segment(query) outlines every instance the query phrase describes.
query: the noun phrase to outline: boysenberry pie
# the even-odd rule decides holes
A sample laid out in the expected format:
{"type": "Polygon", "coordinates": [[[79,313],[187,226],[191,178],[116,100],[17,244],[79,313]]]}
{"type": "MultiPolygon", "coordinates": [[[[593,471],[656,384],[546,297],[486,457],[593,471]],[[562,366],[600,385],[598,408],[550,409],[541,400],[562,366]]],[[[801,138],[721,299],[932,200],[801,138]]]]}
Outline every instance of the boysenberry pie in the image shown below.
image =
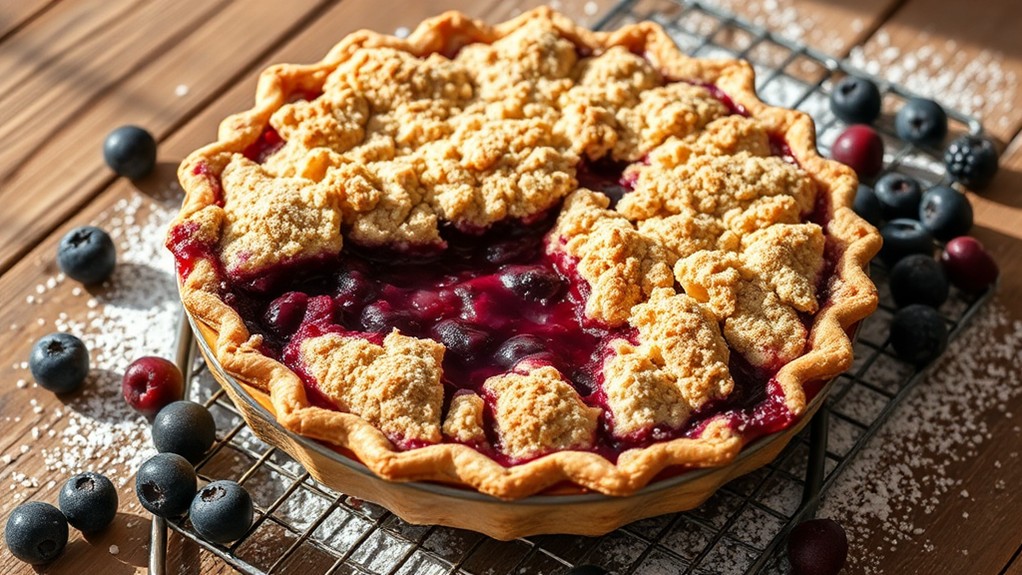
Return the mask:
{"type": "Polygon", "coordinates": [[[460,483],[502,498],[519,498],[564,481],[607,494],[632,494],[667,468],[727,465],[751,439],[791,426],[823,384],[849,366],[853,353],[847,332],[876,305],[876,291],[862,269],[880,246],[879,234],[850,209],[858,181],[851,170],[816,154],[812,120],[802,113],[767,106],[755,98],[751,66],[743,62],[698,60],[683,56],[659,26],[646,22],[605,33],[582,29],[549,9],[538,9],[493,27],[452,12],[425,22],[405,40],[366,31],[350,34],[318,64],[273,66],[261,76],[255,107],[223,122],[218,141],[188,156],[178,173],[187,195],[167,242],[176,255],[183,302],[191,315],[217,332],[216,359],[229,374],[269,393],[279,422],[289,430],[342,447],[382,478],[460,483]]]}

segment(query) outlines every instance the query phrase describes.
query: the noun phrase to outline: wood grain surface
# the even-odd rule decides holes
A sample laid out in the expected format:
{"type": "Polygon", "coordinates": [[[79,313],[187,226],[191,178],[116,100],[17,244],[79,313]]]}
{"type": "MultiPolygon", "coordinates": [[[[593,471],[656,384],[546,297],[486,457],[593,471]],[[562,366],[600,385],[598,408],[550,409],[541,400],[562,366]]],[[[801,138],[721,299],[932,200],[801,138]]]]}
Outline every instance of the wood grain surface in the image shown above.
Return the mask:
{"type": "MultiPolygon", "coordinates": [[[[153,2],[118,0],[0,1],[0,165],[0,383],[0,453],[15,456],[0,468],[0,477],[11,483],[14,473],[40,479],[37,487],[17,488],[23,497],[54,502],[61,478],[51,487],[42,449],[60,448],[60,439],[32,436],[32,428],[49,425],[58,432],[66,422],[54,416],[63,401],[38,388],[16,388],[14,382],[27,377],[23,363],[34,340],[53,329],[57,316],[85,317],[91,293],[75,294],[71,281],[48,290],[41,304],[25,304],[38,285],[57,272],[53,257],[59,236],[72,227],[89,222],[109,223],[109,211],[120,201],[136,198],[171,206],[175,165],[186,153],[214,138],[219,119],[250,105],[257,72],[269,63],[317,61],[343,34],[364,27],[390,32],[452,7],[496,22],[540,2],[352,0],[153,2]],[[151,130],[161,140],[157,172],[136,184],[114,177],[102,164],[101,141],[112,126],[134,122],[151,130]]],[[[722,5],[781,34],[793,36],[831,54],[880,61],[892,54],[917,54],[927,46],[954,47],[969,57],[946,60],[951,71],[979,74],[968,65],[985,53],[988,68],[1001,70],[1000,80],[1022,74],[1021,13],[1015,0],[988,0],[982,7],[944,0],[782,0],[746,2],[727,0],[722,5]]],[[[996,440],[984,443],[973,456],[963,457],[948,471],[972,497],[949,499],[937,513],[917,517],[934,549],[901,547],[897,553],[886,552],[880,529],[875,540],[853,545],[879,554],[878,567],[885,573],[1022,574],[1018,553],[1022,545],[1016,519],[1022,511],[1022,496],[992,487],[1000,481],[1016,486],[1022,478],[1020,465],[999,465],[1005,446],[1020,441],[1011,421],[983,413],[996,440]],[[963,511],[984,521],[962,521],[963,511]]],[[[989,191],[972,197],[978,222],[974,234],[986,244],[1003,268],[999,301],[1014,318],[1022,319],[1022,259],[1022,139],[1014,139],[1022,122],[1020,95],[1002,86],[1002,98],[988,97],[975,109],[1006,148],[1001,173],[989,191]]],[[[139,507],[129,484],[120,491],[121,509],[112,529],[87,540],[75,532],[64,556],[38,573],[144,573],[148,550],[148,516],[139,507]]],[[[172,534],[169,549],[170,573],[228,573],[234,571],[194,545],[172,534]]],[[[558,7],[583,21],[593,22],[615,6],[613,1],[562,1],[558,7]]],[[[33,573],[4,549],[0,553],[0,573],[33,573]]],[[[638,4],[650,13],[673,10],[670,1],[644,0],[638,4]]],[[[5,520],[17,501],[6,497],[0,504],[0,520],[5,520]]],[[[1007,410],[1022,414],[1022,401],[1015,400],[1007,410]]],[[[304,566],[311,574],[319,563],[304,566]]]]}

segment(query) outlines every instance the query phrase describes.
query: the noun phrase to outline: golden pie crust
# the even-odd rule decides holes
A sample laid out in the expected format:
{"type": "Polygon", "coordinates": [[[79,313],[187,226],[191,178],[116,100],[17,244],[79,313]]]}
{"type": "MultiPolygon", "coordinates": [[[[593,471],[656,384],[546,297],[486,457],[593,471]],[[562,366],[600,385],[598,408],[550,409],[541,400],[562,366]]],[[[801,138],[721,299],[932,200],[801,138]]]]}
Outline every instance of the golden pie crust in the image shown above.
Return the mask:
{"type": "Polygon", "coordinates": [[[423,22],[406,40],[362,30],[348,36],[316,65],[274,65],[261,75],[253,108],[223,121],[217,141],[187,156],[178,172],[186,197],[168,238],[169,246],[187,239],[215,248],[181,270],[180,295],[190,315],[216,331],[215,359],[236,379],[269,393],[278,421],[285,429],[347,449],[378,476],[395,481],[427,480],[459,484],[505,499],[521,498],[565,481],[605,494],[630,495],[670,466],[715,467],[734,461],[747,439],[722,418],[713,418],[695,435],[623,451],[614,463],[591,450],[601,408],[588,405],[554,367],[526,362],[487,380],[480,392],[458,392],[446,408],[440,383],[444,345],[393,331],[379,343],[330,333],[300,342],[305,369],[344,412],[313,406],[297,373],[260,351],[261,337],[250,333],[240,315],[222,300],[222,276],[246,281],[267,266],[339,253],[345,240],[372,245],[409,246],[437,244],[442,220],[478,230],[505,219],[527,219],[562,205],[547,248],[570,257],[591,289],[584,309],[587,318],[607,326],[631,326],[638,341],[617,340],[603,366],[603,387],[616,434],[625,435],[657,424],[677,429],[700,406],[731,393],[728,353],[739,352],[753,366],[782,365],[775,377],[787,409],[797,417],[806,409],[805,383],[828,381],[852,364],[851,327],[874,310],[878,294],[863,270],[880,246],[879,234],[850,209],[857,181],[851,169],[817,155],[813,121],[804,113],[767,106],[755,96],[752,68],[745,62],[692,59],[682,54],[660,27],[647,21],[610,32],[591,32],[545,7],[492,27],[453,11],[423,22]],[[611,210],[607,196],[581,188],[574,171],[580,160],[604,157],[629,164],[626,174],[635,187],[611,210]],[[486,441],[482,423],[488,401],[506,466],[471,446],[486,441]],[[280,149],[258,164],[244,157],[270,126],[283,140],[280,149]],[[794,162],[772,154],[771,136],[785,142],[794,162]],[[822,294],[815,293],[827,258],[833,269],[822,294]],[[744,115],[732,114],[711,87],[723,92],[744,115]],[[823,205],[823,227],[804,220],[823,205]],[[425,446],[402,450],[394,437],[425,446]]]}

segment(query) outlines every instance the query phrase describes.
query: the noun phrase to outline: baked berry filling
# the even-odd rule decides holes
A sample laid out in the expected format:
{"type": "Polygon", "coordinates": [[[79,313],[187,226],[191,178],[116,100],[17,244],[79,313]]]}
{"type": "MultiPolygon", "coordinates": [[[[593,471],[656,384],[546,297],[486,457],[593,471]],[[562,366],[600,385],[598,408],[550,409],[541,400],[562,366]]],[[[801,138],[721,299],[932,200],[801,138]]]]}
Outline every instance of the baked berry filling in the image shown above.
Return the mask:
{"type": "Polygon", "coordinates": [[[412,255],[373,248],[361,248],[349,242],[331,271],[299,270],[305,279],[290,285],[286,293],[255,294],[237,291],[231,293],[243,316],[262,318],[248,326],[265,337],[266,352],[280,359],[283,348],[300,331],[299,339],[332,331],[346,334],[359,333],[378,342],[395,328],[405,335],[436,340],[446,347],[443,364],[444,382],[451,394],[458,389],[479,390],[488,377],[512,370],[522,360],[554,366],[570,380],[582,397],[595,393],[602,354],[610,339],[631,337],[629,329],[610,329],[584,318],[584,288],[572,274],[572,262],[544,253],[544,238],[554,219],[550,215],[532,224],[499,224],[478,237],[452,228],[445,230],[445,250],[412,255]],[[307,314],[310,298],[329,296],[328,306],[319,301],[317,310],[307,314]]]}

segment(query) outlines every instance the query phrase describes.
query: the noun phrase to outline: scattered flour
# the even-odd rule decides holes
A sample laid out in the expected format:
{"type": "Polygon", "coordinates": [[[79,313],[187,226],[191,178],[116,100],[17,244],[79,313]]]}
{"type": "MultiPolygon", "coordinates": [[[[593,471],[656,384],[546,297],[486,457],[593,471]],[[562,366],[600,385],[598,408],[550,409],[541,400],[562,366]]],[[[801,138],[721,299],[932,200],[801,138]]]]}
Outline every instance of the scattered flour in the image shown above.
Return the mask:
{"type": "Polygon", "coordinates": [[[893,45],[890,35],[883,31],[876,33],[865,46],[854,47],[848,59],[855,66],[869,73],[903,85],[924,96],[937,99],[945,106],[962,111],[984,120],[989,129],[1004,130],[1012,127],[1019,86],[1018,73],[1005,67],[1006,56],[1001,52],[985,49],[979,51],[967,50],[950,40],[945,42],[924,30],[916,38],[921,47],[907,52],[893,45]]]}
{"type": "MultiPolygon", "coordinates": [[[[86,313],[72,316],[62,312],[52,323],[57,330],[73,333],[83,340],[90,351],[91,371],[83,391],[67,400],[65,405],[54,409],[31,432],[31,438],[60,437],[58,446],[41,449],[44,465],[56,477],[63,478],[84,470],[93,470],[107,474],[116,485],[125,485],[143,461],[155,452],[151,445],[147,421],[128,407],[121,396],[120,377],[129,363],[141,355],[172,357],[179,311],[171,257],[161,245],[165,227],[175,212],[175,206],[136,196],[129,200],[121,200],[99,219],[99,224],[110,233],[118,249],[118,265],[112,278],[92,296],[77,286],[70,290],[73,297],[88,297],[86,313]]],[[[65,276],[60,273],[33,287],[31,297],[40,302],[65,283],[65,276]]],[[[47,411],[35,398],[30,403],[33,414],[42,415],[47,411]]],[[[29,373],[15,385],[20,389],[28,388],[29,373]]],[[[7,454],[0,461],[8,464],[16,456],[7,454]]],[[[30,445],[21,445],[20,454],[28,453],[30,445]]],[[[37,480],[29,478],[33,487],[38,485],[37,480]]],[[[27,365],[18,364],[19,369],[27,370],[27,365]]],[[[24,486],[26,478],[17,483],[24,486]]]]}
{"type": "MultiPolygon", "coordinates": [[[[749,2],[745,0],[712,0],[706,4],[714,5],[725,11],[740,15],[745,20],[790,40],[807,44],[830,54],[837,54],[842,48],[844,43],[841,35],[832,33],[828,27],[821,26],[819,20],[805,10],[798,9],[798,0],[765,0],[758,2],[749,2]]],[[[866,24],[861,18],[855,17],[848,22],[848,26],[855,32],[861,31],[866,24]]]]}
{"type": "MultiPolygon", "coordinates": [[[[888,422],[838,479],[825,496],[820,513],[841,522],[848,532],[851,545],[849,556],[849,571],[866,575],[878,573],[882,558],[907,546],[919,546],[933,552],[934,544],[922,539],[926,524],[917,524],[919,512],[930,516],[944,502],[956,498],[970,498],[970,493],[959,486],[959,479],[949,474],[949,468],[977,457],[979,446],[989,440],[991,413],[1004,413],[1008,404],[1022,395],[1022,321],[1011,320],[1004,308],[997,304],[990,304],[980,312],[973,322],[952,344],[927,377],[897,409],[888,422]],[[857,543],[868,539],[876,540],[879,532],[890,548],[868,549],[857,543]]],[[[1019,431],[1015,430],[997,440],[1009,446],[1019,441],[1019,431]]]]}

